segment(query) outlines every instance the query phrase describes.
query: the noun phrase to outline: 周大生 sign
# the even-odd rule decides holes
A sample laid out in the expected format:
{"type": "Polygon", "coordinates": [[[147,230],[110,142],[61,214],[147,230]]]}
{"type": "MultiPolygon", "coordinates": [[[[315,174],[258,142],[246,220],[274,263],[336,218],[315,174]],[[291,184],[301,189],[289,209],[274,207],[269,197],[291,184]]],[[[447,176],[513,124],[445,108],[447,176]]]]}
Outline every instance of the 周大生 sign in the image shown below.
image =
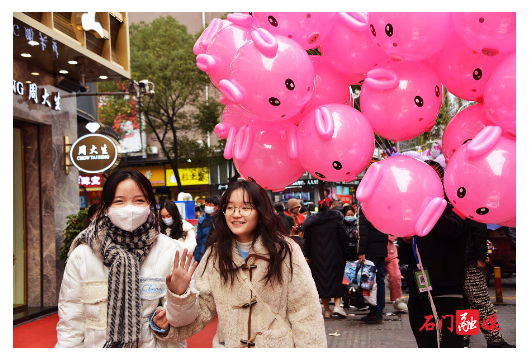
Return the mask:
{"type": "Polygon", "coordinates": [[[111,138],[100,134],[88,134],[77,139],[70,148],[70,158],[73,165],[81,171],[87,173],[100,173],[110,169],[118,165],[121,157],[121,149],[119,144],[111,138]]]}

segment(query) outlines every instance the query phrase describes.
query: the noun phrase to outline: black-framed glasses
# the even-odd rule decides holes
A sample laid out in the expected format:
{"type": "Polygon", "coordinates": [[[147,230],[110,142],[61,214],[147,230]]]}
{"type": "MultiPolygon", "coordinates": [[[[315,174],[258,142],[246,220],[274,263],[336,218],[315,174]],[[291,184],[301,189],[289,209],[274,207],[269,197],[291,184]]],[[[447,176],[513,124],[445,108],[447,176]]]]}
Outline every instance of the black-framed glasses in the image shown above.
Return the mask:
{"type": "Polygon", "coordinates": [[[225,216],[230,216],[234,214],[236,209],[238,208],[239,210],[240,215],[245,217],[251,215],[253,208],[252,206],[246,204],[240,207],[236,207],[230,204],[225,204],[222,209],[222,213],[223,212],[225,216]]]}

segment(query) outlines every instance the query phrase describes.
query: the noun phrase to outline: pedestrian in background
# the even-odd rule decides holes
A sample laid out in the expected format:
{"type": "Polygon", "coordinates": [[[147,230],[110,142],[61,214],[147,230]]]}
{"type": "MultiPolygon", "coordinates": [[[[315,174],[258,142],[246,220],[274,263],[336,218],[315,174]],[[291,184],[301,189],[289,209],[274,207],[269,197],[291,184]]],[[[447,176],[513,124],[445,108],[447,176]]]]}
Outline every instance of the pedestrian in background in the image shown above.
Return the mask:
{"type": "Polygon", "coordinates": [[[397,241],[397,237],[388,234],[387,251],[388,255],[386,258],[386,270],[388,274],[390,294],[390,299],[393,303],[394,309],[399,312],[407,312],[407,305],[405,300],[402,296],[402,277],[399,265],[398,252],[395,242],[397,241]]]}
{"type": "MultiPolygon", "coordinates": [[[[345,261],[353,262],[357,260],[358,256],[357,251],[357,219],[355,216],[355,212],[351,206],[344,206],[342,212],[344,215],[344,224],[346,235],[346,240],[344,246],[344,257],[345,261]]],[[[344,297],[343,300],[343,309],[350,309],[350,303],[348,298],[344,297]]],[[[345,284],[344,287],[345,292],[345,284]]]]}
{"type": "Polygon", "coordinates": [[[207,197],[205,201],[204,214],[198,219],[197,230],[197,239],[196,237],[197,244],[196,248],[194,252],[194,256],[196,261],[200,262],[204,254],[205,250],[205,246],[212,223],[213,216],[218,212],[219,198],[215,196],[207,197]]]}
{"type": "Polygon", "coordinates": [[[176,328],[171,326],[168,334],[159,340],[181,340],[196,334],[218,316],[217,330],[212,344],[214,348],[227,347],[285,348],[290,347],[327,347],[324,324],[315,284],[300,247],[284,232],[279,216],[275,214],[269,196],[263,188],[251,181],[238,181],[230,184],[222,196],[219,204],[221,212],[213,218],[213,226],[204,256],[197,269],[196,281],[198,292],[191,287],[176,294],[175,300],[182,305],[199,297],[199,315],[193,323],[176,328]]]}
{"type": "Polygon", "coordinates": [[[383,319],[383,313],[385,306],[385,270],[386,264],[388,236],[376,229],[368,219],[363,215],[362,208],[358,206],[358,261],[363,263],[366,259],[374,263],[376,270],[376,277],[377,289],[376,298],[377,304],[373,305],[369,304],[370,313],[366,316],[362,317],[361,320],[367,323],[376,324],[382,323],[383,319]]]}
{"type": "Polygon", "coordinates": [[[100,208],[102,206],[98,203],[90,206],[88,210],[88,213],[84,220],[84,229],[86,229],[89,225],[95,218],[97,214],[97,212],[100,208]]]}
{"type": "MultiPolygon", "coordinates": [[[[465,219],[470,223],[468,233],[466,249],[466,275],[463,288],[465,296],[469,303],[470,309],[475,309],[479,311],[479,323],[483,324],[485,320],[496,314],[496,310],[490,299],[486,282],[483,270],[486,266],[485,262],[487,258],[487,244],[488,236],[486,224],[476,222],[470,219],[465,219]]],[[[480,329],[484,336],[487,343],[487,348],[505,348],[514,347],[504,340],[500,331],[496,330],[487,329],[480,325],[480,329]]],[[[468,347],[469,335],[464,346],[468,347]]]]}
{"type": "Polygon", "coordinates": [[[289,234],[296,235],[296,233],[301,227],[304,221],[305,217],[304,217],[298,213],[301,207],[299,200],[292,198],[288,200],[287,204],[288,210],[284,212],[286,216],[291,216],[294,220],[295,224],[291,233],[289,234]]]}
{"type": "Polygon", "coordinates": [[[331,313],[329,305],[330,298],[334,298],[334,308],[332,313],[342,318],[346,318],[346,314],[340,306],[342,297],[344,293],[342,283],[345,265],[343,250],[346,239],[346,235],[345,228],[343,223],[344,217],[342,213],[336,210],[330,210],[326,201],[321,200],[319,203],[319,210],[317,213],[307,217],[303,225],[304,239],[304,247],[318,293],[324,307],[324,318],[331,318],[331,313]]]}
{"type": "Polygon", "coordinates": [[[161,228],[161,232],[174,239],[180,241],[184,248],[188,249],[190,253],[194,251],[197,244],[195,230],[193,225],[182,218],[180,213],[174,201],[166,200],[160,208],[161,228]]]}
{"type": "Polygon", "coordinates": [[[349,206],[344,206],[342,212],[344,216],[344,224],[345,230],[347,237],[344,248],[344,256],[346,261],[354,262],[358,259],[357,244],[358,240],[357,235],[357,219],[354,210],[349,206]]]}
{"type": "Polygon", "coordinates": [[[154,193],[150,181],[137,170],[124,170],[112,173],[104,184],[102,195],[102,205],[94,221],[76,237],[70,248],[61,286],[58,306],[57,347],[186,347],[185,340],[174,340],[160,341],[153,334],[153,330],[166,332],[169,325],[180,325],[192,322],[197,317],[196,298],[177,310],[170,306],[175,296],[167,293],[167,289],[177,291],[181,290],[174,282],[167,283],[163,278],[172,271],[194,284],[191,280],[195,265],[191,265],[192,256],[180,243],[160,233],[154,193]],[[157,309],[170,313],[171,321],[154,323],[157,309]]]}
{"type": "Polygon", "coordinates": [[[316,213],[316,208],[314,204],[315,203],[308,203],[307,206],[307,213],[306,217],[307,217],[315,213],[316,213]]]}
{"type": "Polygon", "coordinates": [[[290,234],[295,225],[294,218],[290,216],[286,216],[284,213],[285,209],[283,203],[279,202],[278,202],[273,205],[276,213],[281,219],[281,221],[286,231],[290,234]]]}

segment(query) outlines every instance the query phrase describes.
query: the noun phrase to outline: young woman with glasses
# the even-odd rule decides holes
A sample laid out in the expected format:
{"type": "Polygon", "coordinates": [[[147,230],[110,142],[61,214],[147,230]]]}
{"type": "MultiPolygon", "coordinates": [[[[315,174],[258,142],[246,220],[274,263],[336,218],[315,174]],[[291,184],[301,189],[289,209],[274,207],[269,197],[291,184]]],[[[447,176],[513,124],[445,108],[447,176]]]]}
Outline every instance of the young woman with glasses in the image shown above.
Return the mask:
{"type": "MultiPolygon", "coordinates": [[[[206,244],[206,251],[195,273],[197,291],[191,287],[181,293],[171,293],[173,300],[183,306],[199,297],[199,315],[193,323],[179,327],[171,327],[166,336],[155,334],[162,340],[183,340],[200,331],[218,315],[217,331],[213,341],[213,347],[326,347],[327,343],[321,308],[313,279],[300,247],[288,237],[279,217],[275,213],[270,199],[265,190],[252,181],[239,181],[231,184],[220,200],[219,206],[221,213],[213,218],[213,228],[206,244]]],[[[178,274],[173,274],[173,279],[180,285],[190,279],[178,280],[178,274]]]]}

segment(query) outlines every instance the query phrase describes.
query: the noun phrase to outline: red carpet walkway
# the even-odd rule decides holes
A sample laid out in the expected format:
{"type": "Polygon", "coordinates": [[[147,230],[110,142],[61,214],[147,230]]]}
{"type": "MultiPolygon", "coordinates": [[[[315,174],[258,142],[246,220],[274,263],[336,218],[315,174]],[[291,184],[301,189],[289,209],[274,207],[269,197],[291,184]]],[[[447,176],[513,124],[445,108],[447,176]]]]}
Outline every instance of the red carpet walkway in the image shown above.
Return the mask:
{"type": "MultiPolygon", "coordinates": [[[[56,327],[59,319],[57,314],[53,314],[44,318],[13,328],[13,348],[53,348],[57,342],[56,327]]],[[[200,332],[186,340],[189,348],[212,348],[212,341],[217,328],[217,317],[216,319],[200,332]]]]}

